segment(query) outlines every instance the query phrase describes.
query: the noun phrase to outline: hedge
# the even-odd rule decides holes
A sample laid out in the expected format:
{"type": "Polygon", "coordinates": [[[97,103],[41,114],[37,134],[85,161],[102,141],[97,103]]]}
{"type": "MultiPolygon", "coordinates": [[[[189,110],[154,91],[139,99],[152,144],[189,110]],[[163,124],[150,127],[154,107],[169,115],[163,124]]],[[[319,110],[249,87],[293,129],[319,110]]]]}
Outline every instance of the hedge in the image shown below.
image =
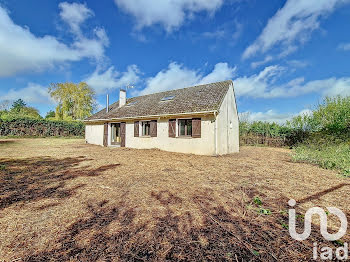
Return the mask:
{"type": "Polygon", "coordinates": [[[66,137],[69,136],[84,136],[85,132],[85,126],[83,122],[79,122],[56,121],[41,119],[30,119],[26,118],[20,119],[12,119],[0,120],[0,136],[35,136],[39,137],[58,136],[66,137]]]}

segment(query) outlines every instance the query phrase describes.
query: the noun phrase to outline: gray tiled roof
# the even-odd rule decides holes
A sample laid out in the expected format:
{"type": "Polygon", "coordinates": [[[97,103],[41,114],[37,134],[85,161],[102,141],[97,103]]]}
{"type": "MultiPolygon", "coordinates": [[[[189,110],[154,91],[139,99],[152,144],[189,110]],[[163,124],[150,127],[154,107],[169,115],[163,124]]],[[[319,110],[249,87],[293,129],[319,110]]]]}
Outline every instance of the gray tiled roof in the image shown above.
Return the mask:
{"type": "Polygon", "coordinates": [[[209,84],[201,85],[152,94],[127,99],[127,104],[119,108],[119,101],[109,106],[109,112],[107,113],[105,108],[85,120],[112,119],[116,119],[162,115],[187,113],[196,112],[214,111],[219,109],[223,100],[232,81],[228,80],[209,84]],[[174,96],[173,100],[164,101],[160,101],[167,96],[174,96]],[[132,105],[128,106],[129,103],[133,103],[132,105]]]}

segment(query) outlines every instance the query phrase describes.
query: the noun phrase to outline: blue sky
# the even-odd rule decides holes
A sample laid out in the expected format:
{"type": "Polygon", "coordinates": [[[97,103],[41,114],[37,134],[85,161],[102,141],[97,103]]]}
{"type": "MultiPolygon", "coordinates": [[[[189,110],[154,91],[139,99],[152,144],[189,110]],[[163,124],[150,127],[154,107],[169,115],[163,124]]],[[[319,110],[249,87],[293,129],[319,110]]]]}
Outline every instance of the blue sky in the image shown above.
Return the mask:
{"type": "Polygon", "coordinates": [[[24,99],[28,105],[37,107],[43,116],[49,110],[55,108],[55,102],[48,96],[47,89],[50,83],[86,81],[96,92],[100,107],[105,106],[105,96],[109,92],[112,102],[118,100],[118,88],[131,84],[136,88],[127,91],[129,97],[199,84],[232,79],[234,83],[239,112],[249,112],[251,120],[264,120],[282,122],[295,115],[306,112],[326,95],[350,95],[350,0],[272,0],[268,1],[252,0],[116,0],[94,1],[0,0],[0,100],[24,99]]]}

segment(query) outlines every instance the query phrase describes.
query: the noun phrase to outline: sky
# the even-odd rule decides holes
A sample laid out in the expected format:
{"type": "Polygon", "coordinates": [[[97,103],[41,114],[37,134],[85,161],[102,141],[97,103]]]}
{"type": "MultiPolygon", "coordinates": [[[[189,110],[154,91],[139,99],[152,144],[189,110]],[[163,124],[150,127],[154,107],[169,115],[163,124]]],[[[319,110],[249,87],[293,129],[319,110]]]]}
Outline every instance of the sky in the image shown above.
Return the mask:
{"type": "Polygon", "coordinates": [[[14,0],[0,0],[0,101],[22,99],[29,105],[38,108],[43,117],[50,110],[54,110],[56,104],[47,93],[50,83],[75,82],[86,81],[95,91],[98,104],[100,109],[106,106],[106,94],[110,94],[110,102],[119,100],[119,89],[131,85],[135,88],[127,90],[127,97],[136,96],[201,84],[233,79],[239,113],[249,113],[250,120],[274,121],[282,123],[296,115],[310,112],[325,96],[350,95],[350,0],[203,0],[106,0],[102,1],[14,0]]]}

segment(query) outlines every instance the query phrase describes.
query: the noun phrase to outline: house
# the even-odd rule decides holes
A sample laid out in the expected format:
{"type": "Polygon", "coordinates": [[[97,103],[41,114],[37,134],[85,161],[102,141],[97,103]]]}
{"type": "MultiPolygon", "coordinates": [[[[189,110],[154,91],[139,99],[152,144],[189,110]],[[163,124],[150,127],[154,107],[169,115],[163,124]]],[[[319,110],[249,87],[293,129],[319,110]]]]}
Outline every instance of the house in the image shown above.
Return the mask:
{"type": "Polygon", "coordinates": [[[120,90],[120,97],[119,101],[109,106],[95,114],[85,120],[86,128],[85,137],[87,143],[108,146],[116,146],[143,149],[156,148],[167,151],[208,155],[222,155],[239,151],[239,125],[233,83],[232,80],[212,83],[136,97],[126,99],[126,90],[120,90]]]}

